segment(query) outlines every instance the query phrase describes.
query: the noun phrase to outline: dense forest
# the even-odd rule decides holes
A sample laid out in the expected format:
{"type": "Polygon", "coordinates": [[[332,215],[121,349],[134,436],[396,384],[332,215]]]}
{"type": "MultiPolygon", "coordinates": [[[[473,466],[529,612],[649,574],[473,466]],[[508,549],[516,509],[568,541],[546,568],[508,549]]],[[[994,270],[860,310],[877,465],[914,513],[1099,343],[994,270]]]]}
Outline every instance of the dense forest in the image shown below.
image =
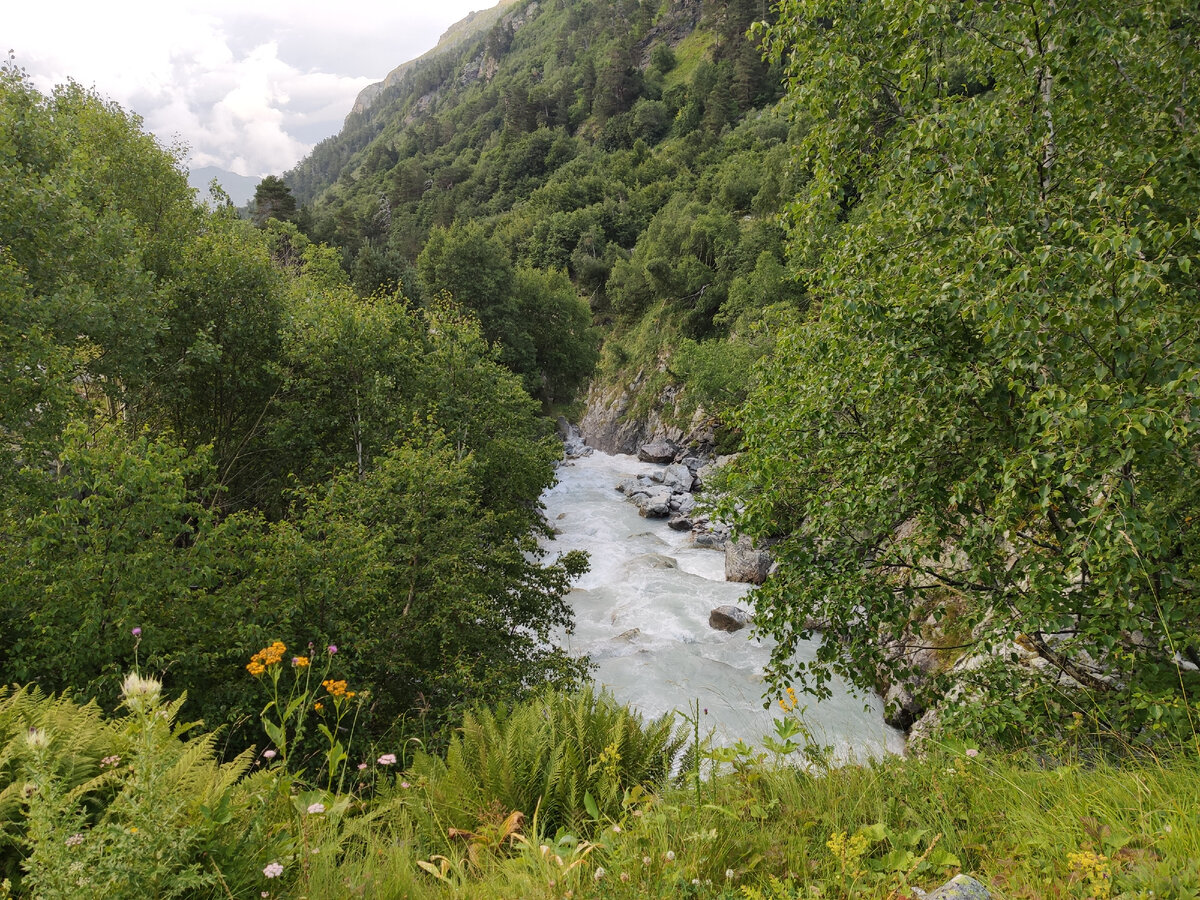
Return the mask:
{"type": "Polygon", "coordinates": [[[0,795],[0,896],[541,896],[908,897],[963,868],[1020,897],[1200,896],[1195,756],[1200,725],[1200,290],[1193,269],[1200,251],[1200,15],[1191,3],[890,4],[833,0],[515,0],[394,73],[294,170],[264,179],[244,217],[218,190],[198,201],[172,151],[144,132],[137,116],[72,83],[43,96],[11,61],[0,73],[0,684],[0,795]],[[869,690],[902,684],[915,705],[940,711],[926,760],[838,770],[790,692],[765,748],[712,746],[694,709],[687,734],[587,690],[588,665],[551,642],[573,622],[566,596],[587,558],[543,549],[553,530],[538,506],[562,453],[550,417],[581,415],[588,387],[594,405],[609,387],[635,392],[625,416],[705,426],[704,453],[737,453],[711,486],[711,512],[773,554],[774,574],[751,595],[758,631],[779,641],[767,690],[822,694],[833,674],[869,690]],[[818,631],[817,658],[800,664],[792,650],[818,631]]]}

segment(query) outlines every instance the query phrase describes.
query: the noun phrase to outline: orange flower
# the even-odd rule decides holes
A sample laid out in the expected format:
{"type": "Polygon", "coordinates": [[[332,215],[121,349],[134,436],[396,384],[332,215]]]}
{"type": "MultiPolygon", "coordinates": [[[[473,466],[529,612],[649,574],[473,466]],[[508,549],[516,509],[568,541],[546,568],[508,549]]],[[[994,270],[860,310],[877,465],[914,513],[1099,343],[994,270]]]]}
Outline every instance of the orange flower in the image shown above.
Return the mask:
{"type": "Polygon", "coordinates": [[[262,674],[268,666],[278,664],[282,659],[287,647],[282,642],[276,641],[271,645],[256,653],[252,656],[251,661],[247,666],[247,670],[253,675],[257,676],[262,674]]]}
{"type": "Polygon", "coordinates": [[[314,710],[318,712],[322,711],[324,707],[322,703],[318,702],[314,704],[314,710]]]}
{"type": "Polygon", "coordinates": [[[310,666],[310,661],[308,657],[293,657],[292,663],[294,667],[303,668],[310,666]]]}
{"type": "Polygon", "coordinates": [[[334,680],[330,679],[322,682],[322,686],[328,691],[330,695],[336,698],[345,696],[347,692],[347,682],[343,680],[334,680]]]}

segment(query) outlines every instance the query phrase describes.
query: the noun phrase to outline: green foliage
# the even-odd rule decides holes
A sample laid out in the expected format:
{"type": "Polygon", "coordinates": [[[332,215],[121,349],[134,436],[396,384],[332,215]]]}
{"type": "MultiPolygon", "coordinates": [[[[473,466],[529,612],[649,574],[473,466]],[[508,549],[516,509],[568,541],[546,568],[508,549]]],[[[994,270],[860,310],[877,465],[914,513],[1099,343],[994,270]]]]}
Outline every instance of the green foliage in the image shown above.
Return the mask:
{"type": "Polygon", "coordinates": [[[192,727],[174,723],[183,700],[167,703],[160,699],[158,682],[132,675],[125,679],[124,702],[129,713],[121,720],[103,722],[96,708],[19,691],[0,698],[0,719],[5,726],[3,755],[11,782],[4,793],[20,797],[15,829],[9,835],[19,849],[24,877],[17,882],[34,897],[74,897],[82,893],[110,896],[177,896],[217,890],[225,864],[237,867],[222,839],[235,836],[212,811],[228,809],[236,783],[250,766],[247,754],[221,765],[215,761],[215,733],[188,741],[178,739],[192,727]]]}
{"type": "MultiPolygon", "coordinates": [[[[418,313],[400,296],[355,297],[333,249],[310,242],[292,223],[272,221],[262,230],[196,205],[170,155],[141,133],[137,120],[72,86],[44,99],[7,66],[0,95],[0,189],[14,213],[0,224],[0,337],[14,388],[0,399],[5,465],[0,471],[0,623],[0,675],[55,690],[72,689],[113,709],[120,676],[138,658],[189,691],[188,713],[231,728],[228,746],[242,747],[262,705],[250,679],[232,677],[265,642],[344,644],[347,675],[377,698],[363,715],[364,736],[386,732],[400,716],[422,713],[430,726],[448,723],[482,685],[498,700],[519,697],[532,683],[570,684],[587,666],[549,645],[550,632],[571,626],[564,593],[587,562],[579,553],[548,561],[537,540],[547,532],[536,499],[551,482],[558,448],[535,403],[483,338],[478,321],[436,296],[418,313]]],[[[548,360],[547,391],[570,391],[586,371],[592,344],[586,318],[564,276],[520,273],[548,360]]],[[[348,754],[349,737],[332,728],[324,739],[348,754]]],[[[299,753],[316,751],[311,730],[299,753]]]]}
{"type": "Polygon", "coordinates": [[[824,1],[784,3],[779,25],[765,33],[768,49],[786,68],[792,94],[812,126],[798,153],[811,175],[790,213],[797,265],[817,311],[810,323],[784,332],[740,420],[748,448],[732,488],[747,501],[738,528],[756,536],[779,535],[780,577],[757,593],[758,622],[781,640],[775,670],[782,673],[807,616],[829,621],[828,640],[806,674],[818,687],[835,670],[868,685],[882,660],[876,636],[902,634],[926,593],[950,589],[963,607],[973,653],[1038,659],[1042,668],[984,666],[957,695],[966,712],[1000,696],[1010,705],[1003,721],[974,722],[996,737],[1021,739],[1056,726],[1072,708],[1124,734],[1195,734],[1195,673],[1181,667],[1196,633],[1197,396],[1200,350],[1192,261],[1200,245],[1196,128],[1178,84],[1200,62],[1195,45],[1179,38],[1196,20],[1186,3],[1130,10],[1099,4],[1021,8],[930,4],[905,9],[824,1]]]}
{"type": "MultiPolygon", "coordinates": [[[[1109,757],[1045,747],[1038,758],[992,756],[967,746],[942,747],[926,758],[892,758],[811,773],[764,762],[748,747],[740,770],[707,778],[698,804],[691,788],[670,788],[665,779],[684,739],[666,719],[650,724],[602,696],[549,694],[516,707],[469,715],[444,761],[424,756],[415,770],[391,777],[392,753],[360,768],[355,786],[317,790],[276,758],[242,756],[224,765],[215,761],[216,734],[186,738],[192,726],[176,724],[181,701],[165,700],[158,682],[134,674],[123,679],[123,713],[114,715],[30,689],[0,692],[0,880],[7,896],[227,896],[337,897],[387,891],[417,897],[443,896],[447,886],[463,896],[679,897],[878,898],[931,890],[959,869],[1014,897],[1188,897],[1196,885],[1200,830],[1192,802],[1200,779],[1194,754],[1109,757]]],[[[313,671],[264,651],[258,657],[284,681],[313,671]]],[[[327,700],[346,688],[326,678],[327,700]]],[[[798,733],[777,723],[778,736],[788,742],[798,733]]]]}
{"type": "Polygon", "coordinates": [[[272,219],[282,222],[294,222],[298,215],[297,203],[289,187],[284,180],[274,175],[268,175],[262,179],[255,189],[251,218],[255,225],[263,227],[272,219]]]}
{"type": "Polygon", "coordinates": [[[471,829],[495,810],[521,812],[548,836],[564,828],[576,830],[589,820],[601,824],[621,819],[630,797],[661,788],[677,762],[687,737],[669,715],[649,723],[605,693],[586,691],[576,693],[550,692],[510,708],[479,708],[464,716],[461,728],[449,744],[444,761],[427,755],[418,761],[415,771],[423,780],[431,808],[441,821],[471,829]]]}

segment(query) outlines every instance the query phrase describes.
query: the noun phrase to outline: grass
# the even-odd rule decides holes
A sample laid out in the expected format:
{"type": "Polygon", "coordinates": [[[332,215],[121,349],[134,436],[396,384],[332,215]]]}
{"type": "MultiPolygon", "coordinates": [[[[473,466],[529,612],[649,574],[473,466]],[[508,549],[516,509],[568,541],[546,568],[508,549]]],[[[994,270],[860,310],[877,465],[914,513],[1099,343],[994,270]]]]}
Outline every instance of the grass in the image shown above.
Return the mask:
{"type": "Polygon", "coordinates": [[[0,694],[0,873],[12,878],[0,896],[68,897],[104,884],[106,897],[132,897],[152,883],[161,896],[309,898],[661,898],[906,900],[964,871],[985,883],[996,898],[1200,899],[1200,760],[1193,749],[1100,751],[1094,738],[1075,735],[1074,744],[1004,755],[959,744],[940,745],[928,756],[833,767],[813,747],[796,749],[803,722],[785,716],[762,751],[750,747],[712,748],[699,741],[704,766],[674,762],[684,737],[669,721],[646,723],[603,695],[548,695],[505,712],[480,711],[468,718],[445,761],[428,756],[399,774],[393,764],[362,765],[347,790],[332,790],[281,763],[249,767],[249,757],[219,767],[211,735],[188,739],[170,725],[177,704],[160,698],[156,685],[150,701],[128,702],[125,716],[103,717],[96,708],[27,691],[0,694]],[[789,765],[808,749],[808,767],[789,765]]]}

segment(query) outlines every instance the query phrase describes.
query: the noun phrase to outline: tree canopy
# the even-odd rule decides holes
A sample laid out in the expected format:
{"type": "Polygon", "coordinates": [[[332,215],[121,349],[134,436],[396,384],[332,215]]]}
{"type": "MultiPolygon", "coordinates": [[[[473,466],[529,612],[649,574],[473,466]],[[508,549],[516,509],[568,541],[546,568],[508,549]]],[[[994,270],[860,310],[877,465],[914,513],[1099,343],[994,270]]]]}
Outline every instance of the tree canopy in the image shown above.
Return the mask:
{"type": "Polygon", "coordinates": [[[957,693],[959,721],[998,735],[1027,734],[1045,716],[1074,710],[1127,734],[1162,726],[1186,731],[1197,675],[1200,478],[1200,297],[1193,267],[1200,245],[1200,142],[1191,74],[1200,66],[1196,10],[1191,4],[917,4],[784,0],[779,23],[761,33],[810,129],[796,154],[808,177],[788,214],[794,262],[813,305],[809,320],[786,330],[740,418],[747,450],[731,483],[745,502],[737,527],[760,538],[778,538],[779,576],[756,594],[760,624],[781,639],[776,672],[799,671],[817,686],[834,670],[869,685],[886,662],[883,647],[940,619],[976,668],[957,693]],[[829,626],[816,663],[797,666],[789,653],[813,617],[829,626]],[[1037,666],[999,664],[1031,652],[1037,666]]]}

